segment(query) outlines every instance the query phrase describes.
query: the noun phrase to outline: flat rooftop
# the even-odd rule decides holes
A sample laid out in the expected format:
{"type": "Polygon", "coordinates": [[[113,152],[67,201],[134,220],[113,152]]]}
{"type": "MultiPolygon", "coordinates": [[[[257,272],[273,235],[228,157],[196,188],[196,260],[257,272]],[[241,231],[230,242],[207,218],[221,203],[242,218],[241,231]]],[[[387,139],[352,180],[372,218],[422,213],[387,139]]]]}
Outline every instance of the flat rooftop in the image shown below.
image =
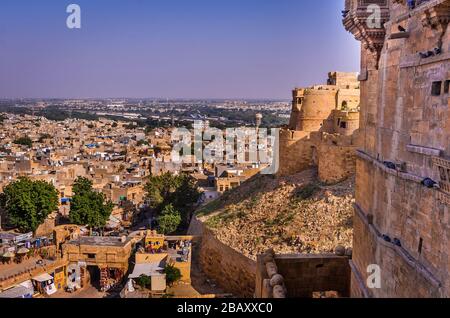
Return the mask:
{"type": "Polygon", "coordinates": [[[79,238],[68,242],[68,244],[77,245],[103,246],[122,247],[128,244],[131,240],[131,238],[126,238],[126,240],[122,241],[123,240],[119,237],[81,237],[79,238]]]}
{"type": "Polygon", "coordinates": [[[44,260],[39,257],[34,257],[36,258],[31,258],[23,261],[19,264],[14,263],[8,264],[0,264],[0,281],[6,279],[11,276],[17,275],[21,273],[25,274],[36,269],[50,266],[55,263],[55,261],[49,260],[44,260]],[[41,260],[43,262],[40,266],[37,262],[41,260]]]}

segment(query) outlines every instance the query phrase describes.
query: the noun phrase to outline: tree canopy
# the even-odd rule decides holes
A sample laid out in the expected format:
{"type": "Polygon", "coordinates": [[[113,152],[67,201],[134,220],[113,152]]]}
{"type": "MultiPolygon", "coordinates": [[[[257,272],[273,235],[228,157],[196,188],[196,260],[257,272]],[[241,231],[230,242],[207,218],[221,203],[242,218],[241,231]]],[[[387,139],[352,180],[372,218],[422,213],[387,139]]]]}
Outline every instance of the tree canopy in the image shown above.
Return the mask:
{"type": "Polygon", "coordinates": [[[138,285],[143,289],[151,286],[151,277],[148,276],[143,274],[136,279],[135,280],[138,285]]]}
{"type": "Polygon", "coordinates": [[[201,194],[199,191],[194,178],[187,174],[173,175],[169,173],[162,174],[164,175],[150,177],[145,187],[148,201],[150,201],[150,206],[160,218],[168,223],[175,220],[174,214],[167,212],[173,210],[178,212],[184,225],[187,226],[190,220],[191,213],[201,194]]]}
{"type": "Polygon", "coordinates": [[[80,177],[75,180],[73,187],[74,195],[72,199],[69,218],[72,223],[80,225],[87,225],[96,228],[105,226],[112,212],[113,208],[112,202],[107,202],[103,193],[96,192],[92,187],[92,180],[80,177]]]}
{"type": "Polygon", "coordinates": [[[180,225],[182,220],[180,212],[175,209],[172,204],[168,204],[163,210],[157,219],[158,225],[158,229],[159,233],[167,235],[172,233],[175,232],[180,225]]]}
{"type": "Polygon", "coordinates": [[[180,269],[175,267],[175,266],[168,264],[167,264],[164,269],[164,273],[166,274],[166,281],[169,286],[173,286],[173,284],[179,281],[182,277],[182,275],[180,269]]]}
{"type": "Polygon", "coordinates": [[[26,146],[30,148],[32,147],[32,141],[29,137],[25,136],[27,137],[22,137],[15,140],[14,141],[13,143],[18,145],[22,145],[26,146]]]}
{"type": "Polygon", "coordinates": [[[1,196],[1,204],[7,213],[8,219],[11,224],[18,227],[22,231],[26,232],[31,231],[35,232],[40,225],[44,222],[47,216],[58,209],[58,193],[53,185],[44,181],[33,181],[27,178],[19,178],[18,180],[10,184],[4,188],[4,192],[1,196]]]}

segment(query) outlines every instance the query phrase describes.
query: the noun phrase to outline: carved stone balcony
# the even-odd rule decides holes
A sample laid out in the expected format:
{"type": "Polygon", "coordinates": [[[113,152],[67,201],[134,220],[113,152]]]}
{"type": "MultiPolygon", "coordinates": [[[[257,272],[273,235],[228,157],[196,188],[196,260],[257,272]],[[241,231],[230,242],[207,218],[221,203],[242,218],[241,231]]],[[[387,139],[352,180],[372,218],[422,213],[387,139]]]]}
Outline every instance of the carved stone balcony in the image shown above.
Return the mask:
{"type": "Polygon", "coordinates": [[[427,2],[424,4],[427,6],[422,15],[422,23],[424,27],[430,27],[434,29],[440,29],[443,31],[445,30],[450,21],[450,0],[439,1],[435,1],[427,2]]]}
{"type": "Polygon", "coordinates": [[[440,157],[432,157],[432,162],[435,168],[439,171],[440,179],[440,183],[439,183],[441,190],[447,194],[450,194],[450,160],[440,157]]]}
{"type": "Polygon", "coordinates": [[[364,47],[374,54],[378,62],[384,44],[386,32],[384,27],[384,23],[388,22],[390,17],[388,0],[346,0],[345,5],[345,11],[343,11],[343,22],[345,29],[354,35],[357,40],[361,41],[364,47]],[[381,10],[375,13],[374,8],[381,10]],[[378,18],[377,13],[379,13],[378,18]]]}

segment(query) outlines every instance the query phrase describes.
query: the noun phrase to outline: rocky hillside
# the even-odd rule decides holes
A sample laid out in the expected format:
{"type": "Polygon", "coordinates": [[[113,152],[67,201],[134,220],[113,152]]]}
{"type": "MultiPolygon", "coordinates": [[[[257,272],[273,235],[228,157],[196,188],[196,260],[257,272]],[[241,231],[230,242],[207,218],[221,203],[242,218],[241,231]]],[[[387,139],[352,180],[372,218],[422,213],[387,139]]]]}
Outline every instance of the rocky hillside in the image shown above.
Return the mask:
{"type": "Polygon", "coordinates": [[[257,175],[236,189],[227,193],[221,198],[206,206],[197,213],[197,217],[213,230],[218,238],[223,242],[253,259],[269,248],[273,248],[277,253],[287,254],[292,253],[318,253],[333,252],[336,246],[352,247],[352,222],[354,195],[354,180],[348,180],[332,186],[326,186],[318,183],[314,171],[306,171],[299,174],[282,178],[270,176],[257,175]]]}

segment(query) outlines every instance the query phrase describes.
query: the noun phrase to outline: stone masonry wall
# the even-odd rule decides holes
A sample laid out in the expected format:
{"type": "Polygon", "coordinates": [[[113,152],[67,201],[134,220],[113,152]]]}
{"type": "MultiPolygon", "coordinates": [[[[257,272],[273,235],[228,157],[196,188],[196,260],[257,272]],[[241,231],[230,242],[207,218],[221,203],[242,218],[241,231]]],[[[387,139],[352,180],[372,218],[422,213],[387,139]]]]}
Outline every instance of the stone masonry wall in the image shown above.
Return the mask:
{"type": "Polygon", "coordinates": [[[364,13],[369,3],[354,0],[346,2],[345,27],[363,42],[361,54],[361,108],[360,127],[364,139],[358,152],[356,180],[356,199],[354,225],[354,250],[352,264],[352,297],[450,297],[449,254],[450,230],[449,216],[450,194],[444,192],[447,168],[440,173],[435,164],[436,160],[447,163],[450,156],[449,135],[450,119],[448,82],[450,78],[450,0],[434,0],[417,2],[417,7],[412,11],[405,1],[390,0],[382,4],[383,27],[375,30],[366,27],[364,13]],[[381,289],[366,289],[367,267],[372,264],[381,266],[381,289]],[[440,185],[425,187],[423,181],[431,179],[440,185]],[[399,32],[402,27],[406,32],[399,32]]]}
{"type": "MultiPolygon", "coordinates": [[[[345,256],[327,255],[309,255],[298,254],[294,255],[275,255],[275,259],[277,271],[283,278],[287,293],[287,298],[311,298],[314,292],[326,292],[333,291],[338,292],[339,296],[347,298],[350,294],[350,278],[351,272],[349,264],[349,258],[345,256]]],[[[263,255],[258,257],[257,266],[256,297],[267,297],[265,289],[264,282],[268,277],[263,260],[263,255]]]]}
{"type": "Polygon", "coordinates": [[[312,146],[313,144],[310,138],[310,133],[301,131],[285,130],[280,130],[280,137],[279,160],[280,164],[278,173],[282,176],[286,176],[298,173],[305,170],[310,169],[313,163],[313,151],[312,146]]]}
{"type": "Polygon", "coordinates": [[[354,222],[354,231],[359,236],[354,241],[354,250],[357,254],[353,261],[364,281],[367,277],[366,268],[371,264],[379,264],[382,270],[382,289],[370,291],[375,297],[384,297],[388,295],[395,295],[399,297],[438,297],[448,294],[450,287],[448,268],[440,265],[447,262],[450,237],[448,229],[449,214],[448,207],[437,199],[438,192],[427,188],[420,184],[421,177],[414,180],[412,175],[398,173],[393,170],[384,169],[381,164],[377,165],[365,158],[357,160],[357,167],[356,198],[357,204],[354,222]],[[401,247],[384,241],[381,235],[387,235],[392,240],[396,239],[400,240],[401,247]]]}
{"type": "Polygon", "coordinates": [[[320,181],[329,184],[337,183],[347,178],[355,173],[356,165],[355,146],[337,146],[325,144],[321,144],[319,148],[318,163],[318,175],[320,181]]]}
{"type": "Polygon", "coordinates": [[[213,232],[194,217],[191,222],[189,234],[194,235],[200,235],[201,239],[199,255],[200,259],[200,265],[202,269],[209,278],[215,280],[226,292],[231,293],[235,296],[246,298],[253,298],[255,289],[256,262],[248,258],[242,254],[221,242],[214,236],[213,232]]]}

